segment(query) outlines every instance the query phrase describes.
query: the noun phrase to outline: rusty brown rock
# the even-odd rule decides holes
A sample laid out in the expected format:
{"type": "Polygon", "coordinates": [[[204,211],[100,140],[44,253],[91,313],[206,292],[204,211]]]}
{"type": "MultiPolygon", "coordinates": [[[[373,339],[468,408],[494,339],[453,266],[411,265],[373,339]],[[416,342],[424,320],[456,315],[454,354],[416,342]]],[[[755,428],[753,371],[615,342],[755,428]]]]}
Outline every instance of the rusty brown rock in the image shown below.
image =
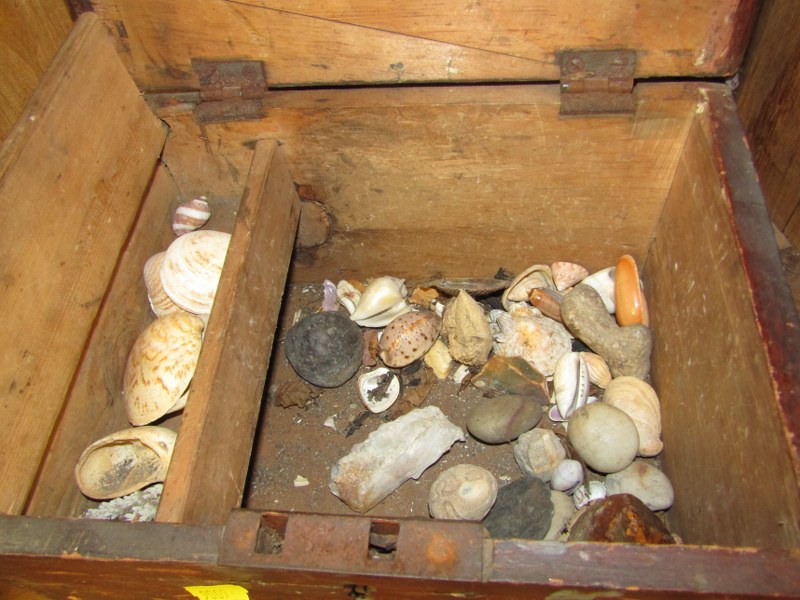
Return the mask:
{"type": "Polygon", "coordinates": [[[646,544],[672,544],[676,542],[662,521],[640,500],[631,494],[615,494],[591,503],[571,526],[568,541],[610,542],[646,544]]]}

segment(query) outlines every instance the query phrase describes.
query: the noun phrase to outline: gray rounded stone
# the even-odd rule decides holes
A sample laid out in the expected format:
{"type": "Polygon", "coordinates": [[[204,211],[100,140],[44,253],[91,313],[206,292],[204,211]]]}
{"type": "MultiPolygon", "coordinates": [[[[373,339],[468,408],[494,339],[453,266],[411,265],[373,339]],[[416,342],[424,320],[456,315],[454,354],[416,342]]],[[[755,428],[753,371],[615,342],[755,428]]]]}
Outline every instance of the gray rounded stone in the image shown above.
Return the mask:
{"type": "Polygon", "coordinates": [[[339,387],[349,380],[362,364],[364,342],[360,327],[341,312],[319,312],[306,316],[292,327],[287,334],[284,347],[287,359],[298,375],[311,384],[328,388],[339,387]]]}
{"type": "Polygon", "coordinates": [[[522,434],[536,426],[541,419],[543,414],[542,405],[532,397],[516,395],[505,395],[481,401],[469,414],[467,420],[467,428],[472,435],[483,442],[493,444],[508,442],[514,440],[522,434]]]}

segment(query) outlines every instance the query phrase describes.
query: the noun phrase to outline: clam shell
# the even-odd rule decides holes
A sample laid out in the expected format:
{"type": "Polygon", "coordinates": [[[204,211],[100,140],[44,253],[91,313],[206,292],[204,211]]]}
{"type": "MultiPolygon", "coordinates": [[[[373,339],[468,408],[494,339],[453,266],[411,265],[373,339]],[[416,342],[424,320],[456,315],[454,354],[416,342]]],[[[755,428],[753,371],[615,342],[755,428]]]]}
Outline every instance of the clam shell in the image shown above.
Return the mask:
{"type": "Polygon", "coordinates": [[[586,363],[590,383],[599,387],[605,389],[612,378],[609,366],[605,360],[600,355],[590,352],[582,352],[581,354],[586,363]]]}
{"type": "Polygon", "coordinates": [[[388,369],[383,366],[372,371],[363,374],[358,377],[358,388],[360,397],[365,407],[373,413],[380,413],[386,410],[392,406],[399,396],[400,392],[400,382],[398,377],[388,369]]]}
{"type": "Polygon", "coordinates": [[[561,291],[573,286],[589,275],[588,269],[578,264],[570,262],[560,262],[554,262],[551,266],[551,270],[556,290],[561,291]]]}
{"type": "Polygon", "coordinates": [[[387,276],[371,279],[350,316],[350,318],[359,325],[367,327],[384,327],[399,315],[409,312],[411,308],[405,300],[407,292],[403,280],[387,276]]]}
{"type": "Polygon", "coordinates": [[[641,324],[649,326],[649,313],[647,303],[641,283],[636,263],[631,255],[623,255],[619,260],[616,266],[614,293],[616,318],[618,323],[623,326],[641,324]]]}
{"type": "Polygon", "coordinates": [[[429,494],[429,510],[432,517],[439,519],[466,520],[480,521],[486,516],[496,500],[498,489],[498,483],[493,474],[483,467],[469,464],[460,464],[446,470],[438,476],[431,486],[429,494]]]}
{"type": "Polygon", "coordinates": [[[129,421],[134,425],[146,425],[173,411],[186,390],[193,376],[199,357],[204,323],[200,317],[182,311],[156,319],[140,334],[129,353],[124,373],[124,400],[129,421]]]}
{"type": "Polygon", "coordinates": [[[511,281],[507,280],[494,278],[450,278],[448,279],[438,279],[427,282],[426,285],[432,287],[449,296],[457,296],[461,290],[468,293],[473,297],[480,297],[493,294],[505,289],[511,281]]]}
{"type": "Polygon", "coordinates": [[[405,366],[424,355],[433,345],[438,337],[442,326],[442,319],[432,311],[423,310],[399,315],[387,325],[379,342],[379,356],[387,366],[396,368],[405,366]]]}
{"type": "Polygon", "coordinates": [[[165,292],[161,283],[160,271],[166,252],[160,252],[150,257],[146,262],[143,269],[143,276],[149,302],[153,313],[158,317],[162,317],[182,310],[165,292]]]}
{"type": "Polygon", "coordinates": [[[167,250],[160,271],[162,286],[167,295],[180,307],[195,314],[210,314],[231,236],[227,233],[208,230],[189,232],[179,237],[171,243],[167,250]]]}
{"type": "Polygon", "coordinates": [[[562,420],[567,420],[573,412],[582,406],[587,402],[589,386],[589,376],[586,362],[581,352],[566,352],[558,359],[553,376],[553,397],[562,420]]]}
{"type": "Polygon", "coordinates": [[[555,289],[551,270],[550,266],[538,264],[529,267],[517,276],[508,286],[505,290],[501,298],[502,305],[508,312],[512,302],[522,302],[528,300],[532,289],[537,288],[544,288],[555,289]]]}
{"type": "Polygon", "coordinates": [[[176,210],[173,216],[172,225],[173,232],[176,236],[180,236],[198,229],[207,223],[211,216],[211,211],[208,203],[204,197],[200,197],[188,201],[180,205],[176,210]]]}
{"type": "Polygon", "coordinates": [[[83,451],[76,465],[74,472],[77,484],[83,494],[94,499],[103,500],[121,497],[154,483],[162,482],[166,476],[177,434],[168,428],[157,426],[145,426],[125,429],[108,435],[94,442],[83,451]]]}
{"type": "Polygon", "coordinates": [[[642,380],[631,376],[622,376],[611,380],[607,387],[603,398],[603,402],[619,409],[626,413],[633,421],[639,435],[639,446],[638,455],[646,457],[655,456],[663,450],[663,443],[660,438],[661,432],[660,402],[655,391],[649,384],[642,380]]]}

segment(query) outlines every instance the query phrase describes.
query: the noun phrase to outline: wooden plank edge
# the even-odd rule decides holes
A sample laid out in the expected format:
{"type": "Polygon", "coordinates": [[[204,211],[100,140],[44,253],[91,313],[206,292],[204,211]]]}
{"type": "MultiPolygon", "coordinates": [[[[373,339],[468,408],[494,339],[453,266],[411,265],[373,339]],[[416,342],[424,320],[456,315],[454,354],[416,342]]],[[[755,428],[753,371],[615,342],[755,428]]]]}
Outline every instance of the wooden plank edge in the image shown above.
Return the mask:
{"type": "Polygon", "coordinates": [[[272,139],[257,143],[214,305],[205,334],[203,346],[183,417],[157,516],[158,521],[206,524],[224,522],[230,510],[239,506],[242,499],[273,340],[299,219],[299,201],[281,150],[272,139]],[[250,314],[256,303],[252,293],[260,293],[259,311],[250,314]],[[252,356],[242,356],[242,346],[250,351],[252,356]]]}
{"type": "Polygon", "coordinates": [[[722,596],[726,597],[761,596],[796,598],[800,585],[800,555],[794,550],[765,550],[750,548],[728,548],[709,546],[537,542],[522,540],[487,540],[493,559],[484,581],[526,584],[536,583],[539,589],[566,590],[586,593],[591,590],[618,590],[627,596],[634,591],[637,598],[658,598],[722,596]]]}
{"type": "Polygon", "coordinates": [[[712,136],[713,157],[720,172],[726,174],[721,179],[731,221],[744,271],[750,286],[754,314],[764,345],[770,367],[773,384],[794,469],[795,480],[800,491],[800,391],[800,322],[791,291],[783,274],[782,264],[766,206],[752,161],[744,130],[729,91],[721,86],[709,86],[706,91],[712,136]]]}

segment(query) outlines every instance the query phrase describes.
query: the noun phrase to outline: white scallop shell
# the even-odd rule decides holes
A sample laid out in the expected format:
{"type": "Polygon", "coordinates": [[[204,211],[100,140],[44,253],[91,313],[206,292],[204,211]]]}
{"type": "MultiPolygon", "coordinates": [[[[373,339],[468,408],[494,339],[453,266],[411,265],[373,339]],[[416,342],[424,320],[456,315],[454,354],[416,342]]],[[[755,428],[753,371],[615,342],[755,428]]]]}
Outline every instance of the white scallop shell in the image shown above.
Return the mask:
{"type": "Polygon", "coordinates": [[[434,518],[441,519],[470,520],[482,520],[492,507],[497,497],[498,483],[494,475],[483,467],[469,464],[460,464],[446,470],[438,476],[431,486],[429,494],[429,511],[434,518]]]}
{"type": "Polygon", "coordinates": [[[165,292],[178,306],[195,314],[210,314],[231,236],[227,233],[209,230],[202,230],[188,233],[175,239],[168,248],[160,271],[162,284],[165,292]]]}
{"type": "Polygon", "coordinates": [[[180,236],[198,229],[207,223],[211,216],[211,211],[208,203],[204,197],[200,197],[188,201],[180,205],[176,210],[173,216],[172,227],[173,231],[176,236],[180,236]]]}
{"type": "Polygon", "coordinates": [[[195,371],[200,352],[204,324],[201,317],[182,311],[155,320],[140,334],[129,353],[124,372],[124,400],[129,421],[135,426],[151,423],[168,413],[180,409],[185,401],[182,397],[186,391],[195,371]]]}
{"type": "Polygon", "coordinates": [[[366,327],[384,327],[396,317],[411,310],[410,306],[405,299],[407,292],[403,280],[387,276],[372,279],[367,285],[350,317],[354,321],[359,325],[366,327]]]}
{"type": "Polygon", "coordinates": [[[380,413],[386,410],[392,406],[399,396],[400,392],[400,381],[396,374],[384,367],[381,367],[369,372],[363,374],[358,377],[358,390],[362,402],[367,409],[374,413],[380,413]],[[383,393],[374,391],[383,384],[383,393]]]}
{"type": "Polygon", "coordinates": [[[111,499],[126,495],[153,483],[162,482],[166,476],[176,438],[176,433],[167,428],[159,426],[146,426],[125,429],[108,435],[94,442],[83,451],[76,465],[74,473],[79,489],[88,497],[99,500],[111,499]]]}
{"type": "Polygon", "coordinates": [[[562,420],[568,420],[572,413],[587,402],[589,387],[589,375],[586,361],[580,352],[566,352],[560,356],[556,364],[553,376],[553,385],[554,389],[553,396],[562,420]]]}
{"type": "Polygon", "coordinates": [[[161,283],[160,271],[166,252],[159,252],[148,259],[145,264],[143,270],[143,277],[148,297],[149,303],[153,312],[158,318],[182,310],[165,292],[161,283]]]}
{"type": "Polygon", "coordinates": [[[660,403],[656,392],[649,384],[642,380],[631,376],[622,376],[611,380],[607,387],[603,398],[603,402],[619,409],[626,413],[631,419],[636,427],[639,437],[639,444],[638,455],[646,457],[657,456],[663,449],[663,443],[661,439],[661,426],[660,403]]]}

